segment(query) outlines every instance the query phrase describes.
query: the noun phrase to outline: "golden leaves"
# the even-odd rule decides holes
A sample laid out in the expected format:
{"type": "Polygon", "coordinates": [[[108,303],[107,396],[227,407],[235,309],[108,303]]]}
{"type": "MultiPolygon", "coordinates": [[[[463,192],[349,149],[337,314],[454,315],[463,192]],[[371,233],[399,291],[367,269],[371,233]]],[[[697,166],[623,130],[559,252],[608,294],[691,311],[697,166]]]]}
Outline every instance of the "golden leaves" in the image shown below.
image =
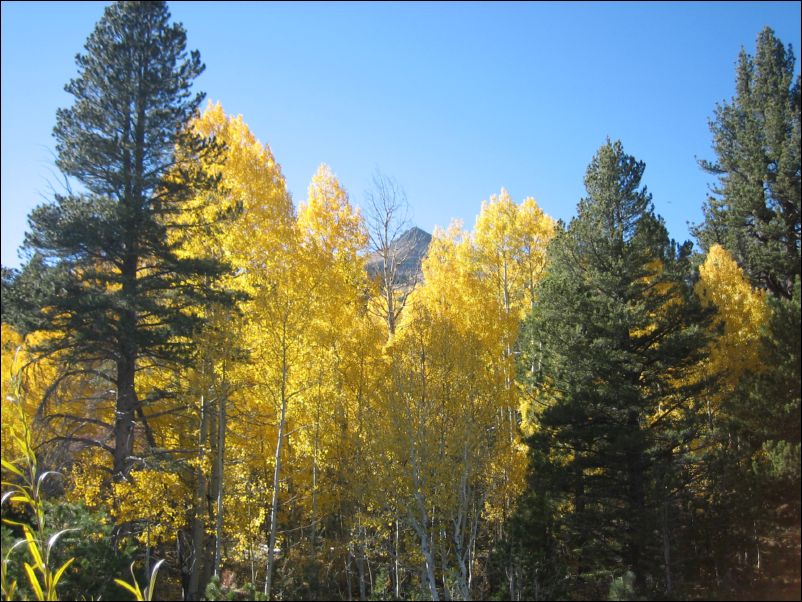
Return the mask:
{"type": "Polygon", "coordinates": [[[137,537],[143,543],[150,541],[150,545],[163,541],[171,540],[179,528],[185,524],[187,510],[191,494],[176,472],[146,468],[132,471],[126,481],[113,484],[113,495],[116,502],[113,514],[117,522],[142,521],[147,524],[137,537]]]}
{"type": "Polygon", "coordinates": [[[465,511],[465,486],[483,499],[485,518],[499,521],[523,487],[527,456],[518,436],[518,396],[512,347],[518,336],[519,325],[534,297],[534,288],[544,271],[546,246],[554,232],[554,221],[544,215],[531,198],[516,206],[505,190],[484,204],[473,234],[454,222],[447,231],[436,229],[423,267],[423,284],[413,292],[394,339],[388,349],[394,361],[395,393],[389,396],[390,433],[394,433],[395,454],[410,473],[405,480],[410,495],[422,495],[446,516],[465,511]]]}
{"type": "Polygon", "coordinates": [[[721,387],[725,391],[731,391],[746,371],[757,371],[761,369],[759,341],[762,329],[768,318],[768,311],[764,291],[753,289],[740,268],[730,254],[721,246],[714,244],[700,270],[700,279],[695,288],[697,294],[705,305],[714,305],[718,312],[717,324],[721,326],[722,332],[710,345],[709,371],[721,374],[723,378],[721,387]]]}

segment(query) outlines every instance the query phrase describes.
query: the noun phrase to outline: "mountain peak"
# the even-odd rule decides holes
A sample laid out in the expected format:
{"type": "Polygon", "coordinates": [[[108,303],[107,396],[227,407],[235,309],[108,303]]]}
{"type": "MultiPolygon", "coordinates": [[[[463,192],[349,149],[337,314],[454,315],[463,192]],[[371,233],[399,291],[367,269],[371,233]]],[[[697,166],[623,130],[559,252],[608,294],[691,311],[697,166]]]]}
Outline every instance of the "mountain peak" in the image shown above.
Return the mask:
{"type": "MultiPolygon", "coordinates": [[[[414,282],[420,280],[421,266],[423,260],[427,254],[432,235],[414,225],[398,236],[390,245],[390,256],[394,257],[397,263],[400,280],[404,282],[414,282]]],[[[373,253],[368,257],[367,266],[368,273],[372,276],[377,274],[381,271],[382,259],[377,253],[373,253]]]]}
{"type": "Polygon", "coordinates": [[[397,254],[404,255],[410,254],[410,252],[415,253],[414,247],[420,247],[421,255],[421,259],[428,249],[429,244],[432,238],[432,235],[415,226],[414,226],[397,237],[390,245],[395,248],[397,254]]]}
{"type": "Polygon", "coordinates": [[[402,233],[397,239],[398,242],[412,238],[424,238],[428,240],[431,240],[431,235],[420,228],[416,226],[414,226],[402,233]]]}

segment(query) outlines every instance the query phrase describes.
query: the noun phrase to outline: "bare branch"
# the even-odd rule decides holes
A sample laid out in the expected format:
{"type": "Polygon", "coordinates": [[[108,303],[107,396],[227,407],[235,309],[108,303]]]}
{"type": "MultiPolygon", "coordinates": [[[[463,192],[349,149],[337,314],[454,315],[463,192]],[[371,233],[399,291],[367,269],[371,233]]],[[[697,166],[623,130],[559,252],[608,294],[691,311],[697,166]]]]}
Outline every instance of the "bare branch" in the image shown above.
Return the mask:
{"type": "Polygon", "coordinates": [[[114,453],[114,449],[112,447],[97,440],[71,435],[67,435],[63,436],[56,436],[49,439],[36,447],[42,447],[57,441],[78,442],[91,446],[98,447],[112,454],[114,453]]]}
{"type": "Polygon", "coordinates": [[[410,211],[405,191],[395,179],[378,171],[373,175],[373,184],[371,189],[365,193],[365,220],[368,231],[371,255],[368,259],[367,266],[370,277],[378,284],[381,300],[374,312],[383,317],[387,324],[389,336],[395,332],[395,327],[410,292],[415,288],[419,281],[417,257],[421,232],[410,228],[409,215],[410,211]]]}

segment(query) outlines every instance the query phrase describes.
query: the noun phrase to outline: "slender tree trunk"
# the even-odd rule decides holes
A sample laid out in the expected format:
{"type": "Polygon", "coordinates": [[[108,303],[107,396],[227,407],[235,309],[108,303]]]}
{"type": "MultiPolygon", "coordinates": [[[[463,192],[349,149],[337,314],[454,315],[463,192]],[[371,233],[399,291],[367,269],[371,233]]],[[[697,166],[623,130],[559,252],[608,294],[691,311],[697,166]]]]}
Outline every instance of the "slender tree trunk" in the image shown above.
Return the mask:
{"type": "Polygon", "coordinates": [[[367,595],[365,587],[365,571],[364,560],[365,554],[363,542],[361,535],[362,535],[362,529],[361,525],[358,525],[357,530],[357,544],[356,548],[357,552],[357,565],[359,580],[359,589],[360,601],[364,601],[367,600],[367,595]]]}
{"type": "Polygon", "coordinates": [[[318,504],[317,487],[318,473],[317,462],[319,443],[320,419],[320,403],[318,398],[316,410],[316,415],[315,430],[313,446],[312,486],[312,514],[311,537],[311,541],[313,552],[316,550],[318,511],[318,504]]]}
{"type": "Polygon", "coordinates": [[[221,560],[223,530],[224,468],[225,453],[226,441],[227,401],[227,386],[225,382],[219,404],[217,459],[216,471],[217,473],[217,488],[215,538],[214,565],[214,575],[219,576],[221,560]]]}
{"type": "Polygon", "coordinates": [[[346,572],[346,576],[348,591],[348,601],[350,602],[353,600],[352,587],[352,583],[350,563],[350,559],[352,555],[350,549],[344,561],[346,572]]]}
{"type": "Polygon", "coordinates": [[[285,348],[282,369],[281,402],[280,418],[275,457],[271,514],[267,569],[265,588],[265,597],[270,601],[274,561],[274,549],[276,540],[281,466],[281,454],[286,420],[287,402],[287,386],[288,370],[286,358],[286,345],[285,348]]]}
{"type": "Polygon", "coordinates": [[[671,565],[671,555],[670,536],[668,516],[668,505],[667,501],[663,501],[662,518],[663,518],[662,531],[664,555],[664,559],[666,586],[666,594],[670,596],[673,588],[672,584],[671,565]]]}
{"type": "Polygon", "coordinates": [[[368,547],[367,542],[366,531],[363,526],[363,535],[365,536],[363,548],[363,554],[367,570],[368,578],[369,595],[373,596],[374,586],[372,570],[370,560],[370,556],[368,552],[368,547]]]}
{"type": "Polygon", "coordinates": [[[395,519],[394,542],[394,564],[395,586],[395,598],[400,600],[400,583],[401,581],[399,565],[400,546],[399,539],[399,520],[395,519]]]}
{"type": "Polygon", "coordinates": [[[756,521],[753,521],[753,531],[755,543],[756,551],[756,568],[759,572],[761,568],[761,562],[760,545],[756,521]]]}
{"type": "Polygon", "coordinates": [[[451,602],[452,598],[450,589],[447,581],[447,577],[450,571],[449,570],[447,554],[447,546],[445,542],[446,537],[445,530],[440,530],[440,540],[443,544],[440,546],[441,568],[442,571],[441,578],[443,590],[443,597],[446,602],[451,602]]]}
{"type": "MultiPolygon", "coordinates": [[[[254,542],[252,535],[249,528],[248,537],[248,552],[251,571],[251,583],[256,584],[256,569],[255,565],[254,542]]],[[[250,528],[252,519],[251,502],[251,490],[250,485],[247,486],[247,493],[248,497],[246,501],[248,524],[250,528]]]]}
{"type": "Polygon", "coordinates": [[[457,586],[460,598],[464,600],[470,600],[469,570],[467,563],[470,552],[472,526],[470,522],[470,514],[472,490],[468,483],[469,474],[470,470],[467,445],[463,446],[463,470],[460,480],[458,504],[456,517],[452,520],[453,528],[453,540],[455,547],[455,554],[459,571],[457,586]]]}
{"type": "Polygon", "coordinates": [[[439,602],[439,597],[434,570],[435,565],[432,551],[429,544],[429,537],[423,534],[421,537],[422,542],[421,546],[421,550],[424,557],[427,582],[429,586],[433,602],[439,602]]]}
{"type": "Polygon", "coordinates": [[[415,516],[411,516],[412,526],[419,536],[421,543],[421,552],[424,558],[426,580],[429,587],[432,600],[436,602],[440,600],[435,577],[435,565],[429,538],[428,516],[422,496],[416,492],[415,498],[420,516],[420,521],[415,516]]]}
{"type": "Polygon", "coordinates": [[[483,495],[477,503],[474,503],[472,515],[470,521],[470,531],[466,548],[461,559],[461,569],[464,573],[464,585],[463,600],[472,600],[473,560],[474,556],[479,522],[481,517],[481,510],[487,495],[483,495]],[[467,556],[467,561],[464,557],[467,556]]]}
{"type": "Polygon", "coordinates": [[[389,257],[387,254],[391,252],[389,246],[384,250],[383,265],[383,278],[384,292],[387,308],[387,317],[386,315],[389,336],[391,336],[395,333],[396,325],[396,311],[394,294],[399,285],[396,281],[398,267],[394,257],[389,257]]]}
{"type": "Polygon", "coordinates": [[[200,600],[200,586],[204,552],[205,522],[203,518],[205,511],[205,503],[207,491],[207,481],[202,469],[205,463],[209,415],[206,397],[201,394],[199,413],[199,426],[197,464],[195,471],[195,492],[193,504],[192,531],[192,561],[188,586],[186,594],[187,600],[200,600]]]}
{"type": "Polygon", "coordinates": [[[187,541],[192,535],[184,529],[179,529],[176,534],[176,555],[180,571],[181,589],[182,600],[188,600],[189,582],[189,576],[191,571],[192,553],[186,549],[189,547],[187,541]]]}

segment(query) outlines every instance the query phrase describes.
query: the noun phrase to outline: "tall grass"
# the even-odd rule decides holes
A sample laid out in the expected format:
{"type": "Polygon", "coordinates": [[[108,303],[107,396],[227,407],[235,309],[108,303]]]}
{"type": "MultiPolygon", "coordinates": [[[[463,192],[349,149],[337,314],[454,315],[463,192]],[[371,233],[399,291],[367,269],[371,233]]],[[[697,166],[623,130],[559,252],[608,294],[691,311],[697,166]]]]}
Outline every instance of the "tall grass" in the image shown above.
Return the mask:
{"type": "Polygon", "coordinates": [[[20,453],[20,457],[9,460],[2,458],[2,467],[4,472],[2,501],[0,505],[17,504],[23,509],[28,508],[33,518],[33,525],[2,518],[4,524],[22,529],[24,538],[19,540],[7,551],[2,560],[2,571],[0,575],[0,584],[4,600],[12,600],[17,590],[17,580],[9,577],[8,568],[12,553],[24,547],[28,553],[28,560],[23,565],[28,582],[37,600],[44,601],[58,600],[56,589],[60,580],[75,558],[70,558],[59,567],[51,567],[51,554],[60,537],[73,529],[64,529],[45,539],[45,512],[41,489],[46,478],[59,474],[53,471],[40,472],[33,444],[31,428],[23,408],[19,373],[11,378],[11,394],[8,398],[18,415],[18,429],[10,428],[10,435],[20,453]]]}

